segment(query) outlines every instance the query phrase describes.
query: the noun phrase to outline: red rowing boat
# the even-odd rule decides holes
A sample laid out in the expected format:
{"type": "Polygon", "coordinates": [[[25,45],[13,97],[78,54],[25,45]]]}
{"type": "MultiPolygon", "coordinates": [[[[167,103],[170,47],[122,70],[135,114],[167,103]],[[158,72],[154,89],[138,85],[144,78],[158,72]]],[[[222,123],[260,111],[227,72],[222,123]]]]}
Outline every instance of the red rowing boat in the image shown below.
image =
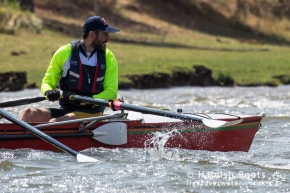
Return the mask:
{"type": "MultiPolygon", "coordinates": [[[[169,138],[165,144],[165,147],[176,148],[181,148],[193,150],[221,151],[225,152],[230,151],[249,151],[256,133],[261,126],[261,121],[265,114],[253,115],[238,115],[240,116],[225,114],[197,114],[193,115],[178,113],[182,117],[188,118],[192,116],[195,120],[181,120],[180,117],[176,118],[131,111],[126,112],[122,111],[98,117],[75,120],[53,123],[29,123],[35,128],[60,142],[68,147],[78,151],[90,148],[96,148],[100,147],[111,148],[139,148],[150,147],[154,137],[158,139],[167,134],[169,138]],[[215,128],[211,127],[204,122],[200,122],[199,118],[204,121],[213,121],[217,120],[231,124],[224,124],[215,128]]],[[[45,150],[60,151],[55,146],[41,139],[34,134],[20,126],[14,123],[0,123],[0,147],[8,149],[28,148],[45,150]]]]}

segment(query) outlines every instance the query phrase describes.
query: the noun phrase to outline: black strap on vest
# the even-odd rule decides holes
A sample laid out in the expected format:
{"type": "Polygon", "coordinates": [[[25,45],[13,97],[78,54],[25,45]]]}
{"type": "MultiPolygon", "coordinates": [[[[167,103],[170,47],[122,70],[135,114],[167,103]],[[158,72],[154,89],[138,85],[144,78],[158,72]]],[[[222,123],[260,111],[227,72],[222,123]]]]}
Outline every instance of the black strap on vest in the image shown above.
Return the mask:
{"type": "MultiPolygon", "coordinates": [[[[104,50],[97,50],[97,66],[92,66],[84,65],[82,64],[79,56],[79,52],[85,55],[85,50],[81,47],[81,42],[77,40],[71,42],[72,49],[72,53],[70,63],[70,68],[66,76],[61,78],[59,82],[60,89],[64,91],[72,91],[79,95],[92,97],[92,95],[97,94],[103,91],[104,89],[103,85],[106,68],[106,59],[104,50]]],[[[75,105],[79,106],[80,104],[73,101],[60,100],[60,105],[64,107],[67,106],[75,105]]]]}
{"type": "Polygon", "coordinates": [[[90,95],[97,94],[103,91],[103,85],[106,68],[106,64],[105,51],[101,50],[97,50],[97,63],[96,67],[81,64],[79,53],[80,51],[84,51],[81,45],[80,41],[71,41],[72,48],[72,52],[70,64],[70,68],[66,76],[67,77],[62,77],[60,83],[60,87],[63,91],[68,90],[74,91],[79,93],[78,94],[86,95],[90,95]]]}

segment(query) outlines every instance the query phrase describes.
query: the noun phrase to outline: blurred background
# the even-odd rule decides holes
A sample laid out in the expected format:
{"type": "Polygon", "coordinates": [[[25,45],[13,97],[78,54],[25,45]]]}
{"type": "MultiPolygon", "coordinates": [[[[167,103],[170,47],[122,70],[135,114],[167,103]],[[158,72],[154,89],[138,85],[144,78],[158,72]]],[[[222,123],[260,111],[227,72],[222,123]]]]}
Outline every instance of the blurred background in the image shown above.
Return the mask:
{"type": "MultiPolygon", "coordinates": [[[[161,0],[77,0],[73,1],[65,0],[0,0],[0,35],[1,51],[0,72],[24,71],[27,80],[24,87],[28,88],[39,87],[43,76],[53,54],[59,47],[73,40],[81,38],[83,21],[91,15],[102,15],[108,23],[121,29],[121,32],[111,35],[111,42],[106,46],[114,52],[119,64],[119,88],[166,88],[172,86],[194,85],[201,86],[235,86],[274,86],[290,83],[290,60],[288,56],[290,39],[290,1],[286,0],[173,0],[169,1],[161,0]],[[204,78],[200,83],[195,81],[204,78]]],[[[1,85],[0,90],[5,90],[5,86],[1,85]]],[[[14,79],[9,74],[8,79],[14,79]]]]}

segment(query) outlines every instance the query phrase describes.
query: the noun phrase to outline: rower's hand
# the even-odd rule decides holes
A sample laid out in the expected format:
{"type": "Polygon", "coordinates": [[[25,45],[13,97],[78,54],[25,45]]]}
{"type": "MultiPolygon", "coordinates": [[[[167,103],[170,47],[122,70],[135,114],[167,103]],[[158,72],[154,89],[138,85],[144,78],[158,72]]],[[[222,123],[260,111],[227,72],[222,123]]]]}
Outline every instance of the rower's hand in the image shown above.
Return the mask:
{"type": "Polygon", "coordinates": [[[64,91],[62,94],[63,99],[68,100],[70,100],[70,96],[73,95],[75,95],[75,93],[71,91],[64,91]]]}
{"type": "Polygon", "coordinates": [[[54,101],[59,99],[60,97],[60,91],[55,89],[56,90],[47,90],[45,93],[45,94],[47,97],[49,101],[54,101]]]}

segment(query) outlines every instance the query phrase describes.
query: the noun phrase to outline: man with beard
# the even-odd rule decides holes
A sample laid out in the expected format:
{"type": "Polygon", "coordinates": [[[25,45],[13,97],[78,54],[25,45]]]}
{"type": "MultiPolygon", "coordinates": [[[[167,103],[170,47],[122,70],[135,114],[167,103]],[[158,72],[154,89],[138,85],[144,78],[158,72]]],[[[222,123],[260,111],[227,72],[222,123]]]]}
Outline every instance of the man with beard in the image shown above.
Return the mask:
{"type": "Polygon", "coordinates": [[[59,48],[53,56],[41,84],[41,92],[51,101],[59,100],[60,108],[27,108],[22,111],[20,115],[20,119],[27,122],[48,122],[64,121],[79,118],[84,118],[102,115],[105,107],[88,104],[70,100],[69,97],[74,94],[108,100],[117,98],[118,86],[118,65],[116,59],[111,51],[106,47],[106,43],[110,40],[109,33],[114,33],[120,31],[119,29],[108,25],[108,23],[100,16],[91,16],[84,22],[83,29],[82,40],[74,41],[59,48]],[[57,88],[57,83],[62,91],[62,98],[60,92],[57,88]]]}

